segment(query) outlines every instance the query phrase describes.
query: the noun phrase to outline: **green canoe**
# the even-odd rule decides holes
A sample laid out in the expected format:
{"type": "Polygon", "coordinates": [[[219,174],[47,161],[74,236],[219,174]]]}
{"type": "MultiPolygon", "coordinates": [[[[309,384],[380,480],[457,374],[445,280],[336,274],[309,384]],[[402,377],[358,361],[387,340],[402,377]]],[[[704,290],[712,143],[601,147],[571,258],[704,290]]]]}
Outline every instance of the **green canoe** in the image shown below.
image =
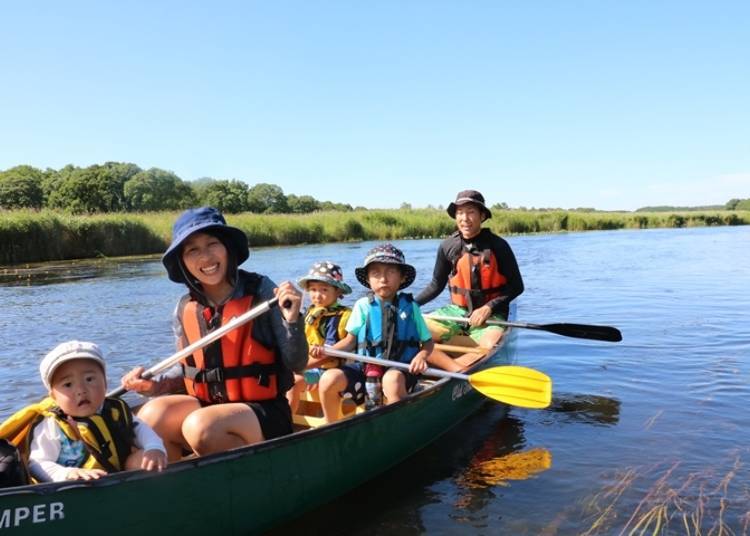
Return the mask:
{"type": "MultiPolygon", "coordinates": [[[[424,389],[395,404],[362,413],[330,425],[307,429],[285,437],[230,451],[174,463],[161,474],[138,471],[118,473],[96,481],[55,483],[0,489],[0,534],[104,534],[108,536],[147,534],[254,534],[275,527],[339,496],[397,464],[424,447],[478,409],[487,400],[465,381],[444,378],[428,383],[424,389]]],[[[474,370],[493,364],[511,364],[515,333],[511,330],[493,355],[476,366],[474,370]]]]}

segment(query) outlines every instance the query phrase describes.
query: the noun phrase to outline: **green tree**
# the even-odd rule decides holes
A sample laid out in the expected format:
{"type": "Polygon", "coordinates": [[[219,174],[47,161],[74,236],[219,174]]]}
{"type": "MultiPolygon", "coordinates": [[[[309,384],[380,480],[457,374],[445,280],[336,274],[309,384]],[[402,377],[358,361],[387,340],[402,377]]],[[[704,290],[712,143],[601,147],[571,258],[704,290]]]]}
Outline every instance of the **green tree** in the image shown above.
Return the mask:
{"type": "MultiPolygon", "coordinates": [[[[329,201],[324,201],[320,203],[320,210],[325,211],[334,211],[349,212],[355,210],[351,205],[347,204],[340,203],[336,203],[329,201]]],[[[357,207],[356,211],[357,210],[368,210],[364,207],[357,207]]]]}
{"type": "Polygon", "coordinates": [[[499,202],[501,203],[496,203],[491,206],[492,211],[493,210],[509,210],[509,205],[505,202],[499,202]]]}
{"type": "Polygon", "coordinates": [[[42,186],[43,172],[40,170],[27,165],[20,165],[1,172],[0,173],[0,208],[10,209],[23,208],[31,208],[38,209],[43,206],[44,196],[42,186]]]}
{"type": "Polygon", "coordinates": [[[739,201],[735,208],[735,210],[750,210],[750,198],[746,199],[743,199],[739,201]]]}
{"type": "Polygon", "coordinates": [[[202,204],[212,206],[223,212],[230,213],[240,213],[248,210],[247,195],[248,197],[248,187],[246,183],[238,180],[216,180],[207,184],[201,191],[201,195],[200,200],[202,204]]]}
{"type": "Polygon", "coordinates": [[[43,206],[45,207],[49,206],[49,198],[51,193],[57,189],[61,175],[66,168],[74,168],[70,165],[60,171],[50,168],[48,168],[42,173],[41,186],[43,193],[43,206]]]}
{"type": "Polygon", "coordinates": [[[196,199],[196,204],[203,206],[208,204],[205,200],[205,194],[208,186],[218,181],[214,178],[208,177],[202,177],[188,183],[192,190],[196,199]]]}
{"type": "Polygon", "coordinates": [[[310,213],[320,209],[320,203],[311,196],[308,195],[298,196],[291,194],[286,197],[287,206],[290,212],[295,213],[310,213]]]}
{"type": "Polygon", "coordinates": [[[124,194],[127,204],[132,210],[143,211],[174,210],[186,208],[195,205],[196,197],[192,188],[172,172],[156,168],[151,168],[148,170],[139,172],[131,177],[124,185],[124,194]]]}
{"type": "Polygon", "coordinates": [[[289,211],[286,198],[281,187],[272,184],[264,183],[259,183],[249,189],[247,197],[248,208],[251,212],[260,213],[285,213],[289,211]]]}
{"type": "Polygon", "coordinates": [[[410,203],[406,202],[402,202],[400,206],[400,210],[412,210],[412,206],[410,203]]]}
{"type": "Polygon", "coordinates": [[[114,212],[128,209],[124,197],[124,183],[140,171],[139,167],[133,164],[108,162],[103,165],[93,165],[86,168],[76,168],[72,166],[68,166],[59,172],[57,178],[53,180],[54,190],[49,193],[48,201],[49,207],[62,209],[75,213],[114,212]]]}
{"type": "Polygon", "coordinates": [[[741,199],[733,198],[728,201],[725,205],[725,209],[728,210],[736,210],[737,205],[741,202],[741,199]]]}
{"type": "Polygon", "coordinates": [[[102,167],[108,170],[112,176],[116,178],[124,184],[128,180],[138,173],[144,170],[137,165],[132,163],[116,162],[108,161],[102,167]]]}

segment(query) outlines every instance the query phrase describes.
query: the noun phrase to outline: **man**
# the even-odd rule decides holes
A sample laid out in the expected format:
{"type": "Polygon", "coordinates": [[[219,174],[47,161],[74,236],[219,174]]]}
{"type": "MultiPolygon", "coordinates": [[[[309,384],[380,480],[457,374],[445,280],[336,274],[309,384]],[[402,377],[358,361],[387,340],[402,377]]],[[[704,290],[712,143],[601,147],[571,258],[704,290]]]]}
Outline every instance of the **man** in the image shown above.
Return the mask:
{"type": "Polygon", "coordinates": [[[434,311],[438,315],[469,318],[468,326],[455,322],[429,323],[435,340],[446,340],[466,328],[470,336],[483,348],[490,348],[498,343],[503,335],[503,327],[484,324],[489,318],[507,319],[510,302],[522,293],[524,289],[522,278],[512,249],[506,241],[482,226],[483,222],[492,217],[491,211],[486,207],[483,195],[476,190],[466,190],[458,193],[455,201],[448,206],[447,213],[456,220],[457,231],[442,242],[438,250],[432,281],[415,299],[420,306],[436,298],[449,283],[451,304],[434,311]]]}

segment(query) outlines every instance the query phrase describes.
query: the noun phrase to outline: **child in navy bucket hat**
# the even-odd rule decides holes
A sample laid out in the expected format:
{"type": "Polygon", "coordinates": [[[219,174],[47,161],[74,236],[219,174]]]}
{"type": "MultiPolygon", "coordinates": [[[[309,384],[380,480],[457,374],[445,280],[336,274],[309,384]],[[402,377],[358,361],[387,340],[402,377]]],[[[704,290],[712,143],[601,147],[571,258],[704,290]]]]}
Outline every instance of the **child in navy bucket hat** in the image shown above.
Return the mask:
{"type": "Polygon", "coordinates": [[[179,349],[192,344],[253,307],[275,298],[286,307],[272,307],[264,314],[229,332],[220,339],[198,349],[181,362],[181,367],[152,380],[141,378],[142,367],[135,368],[122,379],[123,388],[151,396],[185,390],[190,397],[172,395],[153,398],[138,413],[165,440],[170,460],[180,459],[183,450],[191,450],[200,456],[292,433],[291,413],[285,395],[293,382],[292,372],[304,370],[308,351],[300,309],[302,295],[289,281],[278,285],[266,276],[238,269],[249,256],[248,239],[242,230],[228,225],[223,215],[212,206],[185,210],[175,221],[171,243],[162,258],[170,280],[187,285],[188,293],[179,300],[175,313],[174,324],[179,349]]]}
{"type": "Polygon", "coordinates": [[[389,243],[373,247],[368,253],[365,259],[363,266],[355,269],[355,274],[359,282],[367,288],[371,288],[368,276],[368,266],[374,263],[377,263],[398,266],[403,277],[397,290],[401,290],[411,285],[414,281],[416,277],[416,271],[414,267],[406,263],[404,255],[400,250],[389,243]]]}
{"type": "Polygon", "coordinates": [[[360,299],[354,305],[352,314],[346,327],[348,335],[334,347],[349,351],[356,348],[363,355],[408,363],[410,367],[408,372],[394,368],[384,369],[375,365],[364,366],[366,376],[382,374],[382,390],[388,404],[401,400],[416,386],[418,375],[426,369],[434,347],[433,341],[417,303],[413,301],[411,294],[401,292],[415,281],[416,269],[406,262],[403,252],[392,244],[386,243],[375,247],[368,251],[362,266],[355,269],[356,277],[361,284],[370,290],[367,296],[360,299]]]}

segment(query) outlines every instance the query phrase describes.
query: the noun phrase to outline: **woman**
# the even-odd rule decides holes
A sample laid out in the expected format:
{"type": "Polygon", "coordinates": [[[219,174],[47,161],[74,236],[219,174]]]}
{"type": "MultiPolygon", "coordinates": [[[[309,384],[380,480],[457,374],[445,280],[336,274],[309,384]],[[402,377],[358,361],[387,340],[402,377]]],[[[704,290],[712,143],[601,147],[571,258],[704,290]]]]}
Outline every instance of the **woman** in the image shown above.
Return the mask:
{"type": "Polygon", "coordinates": [[[155,381],[142,379],[143,367],[138,367],[123,377],[122,387],[149,396],[184,391],[188,393],[154,397],[137,414],[163,438],[170,461],[180,459],[186,449],[204,455],[258,442],[292,432],[291,412],[284,393],[293,385],[292,371],[301,372],[306,364],[308,351],[300,309],[302,295],[290,282],[277,286],[267,277],[237,269],[249,256],[247,238],[243,231],[227,225],[220,211],[210,207],[185,210],[173,225],[173,240],[162,259],[170,280],[186,284],[188,292],[179,302],[175,311],[174,326],[179,348],[187,346],[250,308],[276,296],[285,307],[275,308],[194,353],[182,362],[181,369],[174,369],[155,381]]]}

